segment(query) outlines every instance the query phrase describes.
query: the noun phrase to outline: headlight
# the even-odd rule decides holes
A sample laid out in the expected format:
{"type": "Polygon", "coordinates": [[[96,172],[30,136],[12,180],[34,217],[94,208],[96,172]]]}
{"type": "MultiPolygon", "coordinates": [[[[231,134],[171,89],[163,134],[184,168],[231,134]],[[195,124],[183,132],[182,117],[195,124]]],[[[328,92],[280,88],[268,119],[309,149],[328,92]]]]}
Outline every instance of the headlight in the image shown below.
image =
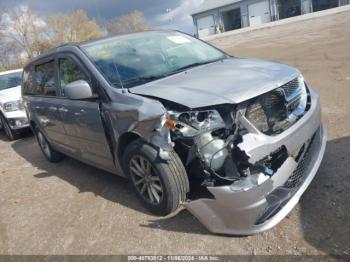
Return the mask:
{"type": "Polygon", "coordinates": [[[301,89],[300,98],[300,102],[298,106],[297,105],[298,112],[294,112],[294,114],[299,114],[304,112],[307,106],[307,96],[308,98],[307,90],[306,86],[305,81],[302,75],[300,75],[298,79],[300,88],[301,89]]]}
{"type": "Polygon", "coordinates": [[[15,101],[7,102],[3,104],[3,110],[6,112],[10,112],[19,110],[23,110],[24,109],[22,100],[17,100],[15,101]]]}
{"type": "Polygon", "coordinates": [[[177,112],[169,112],[169,117],[174,123],[174,129],[179,132],[185,137],[192,137],[196,136],[200,134],[210,132],[222,128],[226,126],[224,121],[220,115],[217,110],[207,110],[205,111],[191,111],[179,113],[177,112]]]}

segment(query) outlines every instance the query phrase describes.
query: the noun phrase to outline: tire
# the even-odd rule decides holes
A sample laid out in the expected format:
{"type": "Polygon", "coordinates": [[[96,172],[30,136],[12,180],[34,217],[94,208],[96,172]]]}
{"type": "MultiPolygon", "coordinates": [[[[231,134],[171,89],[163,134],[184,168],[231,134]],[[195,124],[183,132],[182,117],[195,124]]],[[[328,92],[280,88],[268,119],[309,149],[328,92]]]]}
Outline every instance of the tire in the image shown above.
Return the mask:
{"type": "Polygon", "coordinates": [[[170,157],[170,160],[163,160],[159,158],[158,151],[150,145],[140,139],[131,143],[127,148],[123,156],[123,164],[124,170],[134,191],[146,208],[156,215],[165,216],[173,212],[186,200],[186,196],[189,191],[189,183],[186,171],[178,155],[173,151],[169,153],[170,157]]]}
{"type": "Polygon", "coordinates": [[[12,141],[17,139],[18,138],[18,134],[13,130],[12,130],[7,121],[3,116],[3,115],[0,114],[1,125],[2,129],[4,129],[6,135],[9,141],[12,141]]]}
{"type": "Polygon", "coordinates": [[[62,160],[63,156],[61,153],[53,149],[51,145],[49,143],[44,135],[39,129],[35,129],[36,137],[40,148],[42,152],[46,158],[49,162],[56,163],[62,160]]]}

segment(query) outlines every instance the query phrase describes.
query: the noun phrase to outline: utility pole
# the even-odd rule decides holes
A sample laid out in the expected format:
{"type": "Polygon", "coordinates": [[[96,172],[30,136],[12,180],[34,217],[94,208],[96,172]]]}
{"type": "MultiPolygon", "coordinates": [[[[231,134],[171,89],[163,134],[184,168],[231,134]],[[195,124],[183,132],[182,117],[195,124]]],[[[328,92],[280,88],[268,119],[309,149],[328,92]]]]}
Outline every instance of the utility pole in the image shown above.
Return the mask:
{"type": "Polygon", "coordinates": [[[169,26],[171,30],[172,24],[172,20],[173,20],[171,16],[171,13],[172,9],[171,8],[167,8],[166,11],[167,14],[169,14],[169,26]]]}

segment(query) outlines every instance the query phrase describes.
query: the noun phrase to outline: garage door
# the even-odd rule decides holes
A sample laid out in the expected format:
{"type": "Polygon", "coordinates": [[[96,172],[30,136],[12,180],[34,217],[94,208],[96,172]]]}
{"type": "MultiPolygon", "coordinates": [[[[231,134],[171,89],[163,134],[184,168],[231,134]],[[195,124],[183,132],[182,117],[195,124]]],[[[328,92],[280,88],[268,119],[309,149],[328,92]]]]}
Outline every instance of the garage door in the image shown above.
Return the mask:
{"type": "Polygon", "coordinates": [[[249,16],[249,20],[250,26],[253,26],[269,22],[271,21],[271,18],[269,5],[269,1],[262,1],[248,6],[249,16]]]}
{"type": "Polygon", "coordinates": [[[213,35],[215,32],[215,28],[214,17],[212,16],[206,16],[208,17],[204,17],[197,20],[199,38],[202,38],[206,36],[213,35]]]}

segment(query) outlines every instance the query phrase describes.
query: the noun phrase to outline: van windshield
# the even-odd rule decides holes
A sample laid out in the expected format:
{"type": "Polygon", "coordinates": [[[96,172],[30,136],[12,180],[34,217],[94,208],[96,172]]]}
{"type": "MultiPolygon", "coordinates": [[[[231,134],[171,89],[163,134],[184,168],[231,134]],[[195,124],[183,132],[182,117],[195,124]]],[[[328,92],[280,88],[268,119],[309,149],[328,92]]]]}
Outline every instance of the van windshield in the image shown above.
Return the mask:
{"type": "Polygon", "coordinates": [[[21,72],[16,72],[3,75],[0,75],[0,90],[3,90],[21,85],[22,72],[20,71],[21,72]]]}
{"type": "Polygon", "coordinates": [[[111,85],[117,88],[125,87],[129,88],[165,77],[182,71],[190,68],[224,59],[228,57],[226,54],[211,46],[199,40],[182,33],[176,32],[144,32],[133,34],[120,36],[81,45],[81,47],[107,79],[111,85]]]}

